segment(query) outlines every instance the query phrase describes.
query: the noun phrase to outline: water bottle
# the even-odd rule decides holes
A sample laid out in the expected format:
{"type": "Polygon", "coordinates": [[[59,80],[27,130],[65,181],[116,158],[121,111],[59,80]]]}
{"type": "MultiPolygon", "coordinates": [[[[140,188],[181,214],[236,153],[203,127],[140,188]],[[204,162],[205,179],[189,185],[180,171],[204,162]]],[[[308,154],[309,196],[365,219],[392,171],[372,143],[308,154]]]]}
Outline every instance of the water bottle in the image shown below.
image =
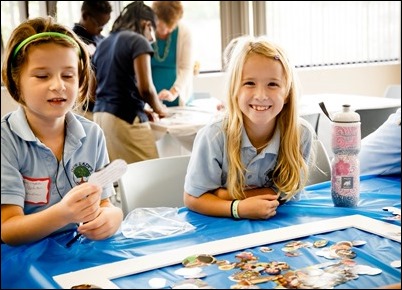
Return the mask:
{"type": "Polygon", "coordinates": [[[361,130],[360,115],[350,109],[350,105],[344,104],[342,110],[342,111],[334,114],[332,120],[332,149],[334,156],[332,163],[331,190],[332,199],[335,206],[340,207],[355,207],[358,203],[360,195],[360,167],[358,155],[360,150],[361,130]]]}

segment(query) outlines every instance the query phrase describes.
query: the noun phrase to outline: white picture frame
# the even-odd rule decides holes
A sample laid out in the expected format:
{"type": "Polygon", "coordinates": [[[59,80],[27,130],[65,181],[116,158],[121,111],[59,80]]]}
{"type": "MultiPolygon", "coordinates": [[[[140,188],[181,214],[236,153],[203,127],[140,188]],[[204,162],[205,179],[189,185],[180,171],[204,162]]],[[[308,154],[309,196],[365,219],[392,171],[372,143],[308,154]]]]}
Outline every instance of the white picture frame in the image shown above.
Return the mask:
{"type": "Polygon", "coordinates": [[[352,215],[295,225],[243,235],[189,246],[128,259],[54,276],[53,279],[64,289],[69,289],[74,286],[84,284],[92,284],[104,289],[121,289],[110,280],[164,267],[179,264],[186,258],[195,254],[200,254],[217,255],[255,247],[304,237],[319,234],[350,228],[356,228],[401,243],[401,227],[387,222],[377,220],[361,215],[352,215]]]}

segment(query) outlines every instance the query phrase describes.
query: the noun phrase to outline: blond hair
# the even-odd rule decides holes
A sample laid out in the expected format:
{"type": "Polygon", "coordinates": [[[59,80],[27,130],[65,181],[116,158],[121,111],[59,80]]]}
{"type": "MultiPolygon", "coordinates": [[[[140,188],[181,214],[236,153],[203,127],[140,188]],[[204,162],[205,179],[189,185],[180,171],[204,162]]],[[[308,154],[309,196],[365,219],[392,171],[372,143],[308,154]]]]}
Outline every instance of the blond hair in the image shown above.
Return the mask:
{"type": "Polygon", "coordinates": [[[251,54],[255,54],[279,61],[283,68],[286,83],[285,88],[288,101],[276,118],[276,126],[279,127],[281,144],[279,149],[277,162],[273,172],[273,182],[277,189],[289,199],[305,186],[308,176],[308,166],[301,151],[301,132],[297,110],[298,86],[295,79],[294,70],[289,61],[284,51],[281,47],[264,37],[243,36],[236,39],[234,45],[230,49],[231,54],[227,66],[227,86],[226,90],[227,106],[227,112],[224,121],[224,130],[226,131],[228,159],[228,173],[227,188],[229,192],[234,199],[244,199],[245,177],[245,167],[241,159],[241,146],[243,122],[243,116],[238,104],[238,96],[241,84],[242,73],[245,63],[251,54]]]}

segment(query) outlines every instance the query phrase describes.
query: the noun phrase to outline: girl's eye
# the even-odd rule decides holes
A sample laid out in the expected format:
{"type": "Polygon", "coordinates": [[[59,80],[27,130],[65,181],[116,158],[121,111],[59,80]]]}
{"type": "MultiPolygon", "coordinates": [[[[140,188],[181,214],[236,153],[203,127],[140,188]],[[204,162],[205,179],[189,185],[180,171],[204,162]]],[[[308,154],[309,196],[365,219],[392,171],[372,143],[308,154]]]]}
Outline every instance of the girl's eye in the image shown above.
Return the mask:
{"type": "Polygon", "coordinates": [[[278,86],[278,84],[273,82],[272,82],[267,85],[269,86],[278,86]]]}
{"type": "Polygon", "coordinates": [[[45,75],[37,75],[34,77],[41,79],[45,79],[49,76],[45,75]]]}
{"type": "Polygon", "coordinates": [[[254,85],[254,82],[248,81],[249,82],[245,82],[244,85],[246,86],[250,86],[254,85]]]}

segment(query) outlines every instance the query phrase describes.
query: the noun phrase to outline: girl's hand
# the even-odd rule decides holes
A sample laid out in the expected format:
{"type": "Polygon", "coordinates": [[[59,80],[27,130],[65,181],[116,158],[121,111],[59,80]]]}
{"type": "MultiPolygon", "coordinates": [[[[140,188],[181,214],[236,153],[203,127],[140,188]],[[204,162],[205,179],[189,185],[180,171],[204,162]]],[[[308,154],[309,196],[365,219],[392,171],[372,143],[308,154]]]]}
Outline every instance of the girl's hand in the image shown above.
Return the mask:
{"type": "Polygon", "coordinates": [[[88,183],[83,183],[71,189],[63,198],[57,205],[59,208],[61,215],[63,215],[67,223],[85,223],[90,221],[94,219],[99,215],[100,211],[100,202],[101,198],[102,188],[96,185],[88,183]]]}
{"type": "Polygon", "coordinates": [[[276,215],[276,210],[279,205],[278,199],[278,195],[272,194],[265,194],[263,195],[253,196],[240,201],[238,205],[238,213],[241,218],[256,219],[268,219],[276,215]]]}
{"type": "Polygon", "coordinates": [[[92,240],[99,240],[107,238],[113,235],[117,231],[120,226],[123,219],[123,214],[120,208],[113,206],[102,206],[99,211],[99,215],[93,220],[78,227],[78,232],[88,238],[92,240]]]}

